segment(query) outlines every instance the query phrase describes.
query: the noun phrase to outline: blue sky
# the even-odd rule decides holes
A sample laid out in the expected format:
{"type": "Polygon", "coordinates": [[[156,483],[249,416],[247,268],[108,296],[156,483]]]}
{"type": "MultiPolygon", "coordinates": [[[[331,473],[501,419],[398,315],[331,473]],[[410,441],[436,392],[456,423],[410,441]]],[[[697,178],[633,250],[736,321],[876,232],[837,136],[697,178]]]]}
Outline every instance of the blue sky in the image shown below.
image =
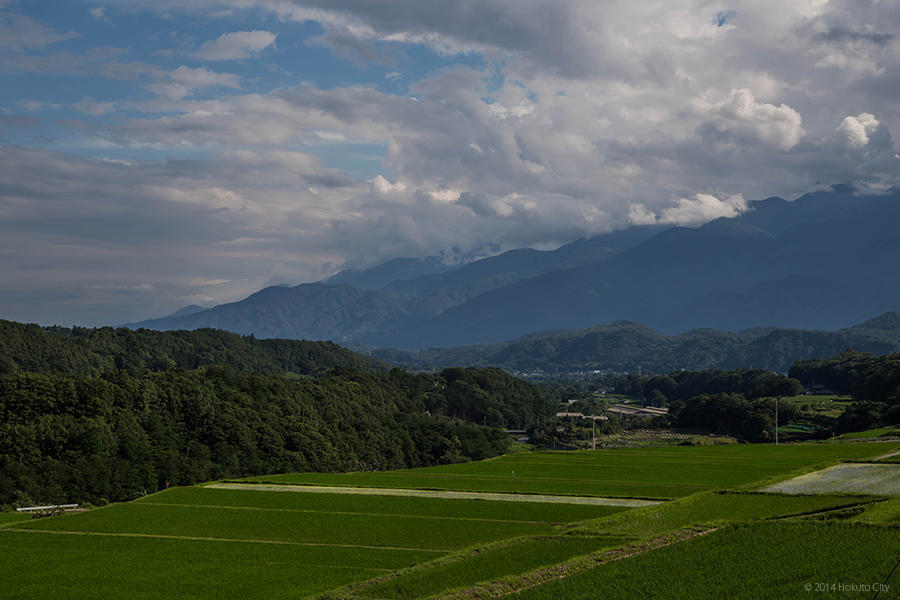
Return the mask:
{"type": "Polygon", "coordinates": [[[899,128],[900,7],[895,3],[860,0],[733,1],[461,0],[447,4],[414,0],[111,0],[107,2],[0,0],[0,318],[93,325],[131,321],[166,314],[188,304],[210,305],[241,298],[268,284],[317,281],[344,267],[366,267],[400,256],[474,256],[516,247],[548,248],[582,237],[640,223],[696,224],[745,211],[748,200],[776,195],[792,198],[823,185],[847,182],[872,192],[897,186],[899,158],[891,133],[899,128]]]}
{"type": "MultiPolygon", "coordinates": [[[[188,95],[193,101],[212,100],[228,94],[264,94],[278,88],[311,85],[324,90],[362,84],[389,94],[408,94],[409,82],[419,80],[436,70],[458,64],[480,68],[484,63],[479,55],[442,55],[422,45],[405,48],[395,42],[378,42],[376,50],[385,56],[375,63],[356,57],[340,56],[314,41],[326,31],[319,23],[284,21],[260,9],[184,19],[182,14],[127,7],[75,2],[13,2],[17,20],[23,17],[59,41],[29,49],[26,59],[46,61],[39,69],[8,62],[0,95],[0,101],[8,113],[22,113],[38,122],[6,132],[6,140],[18,144],[59,150],[97,158],[105,157],[128,160],[157,160],[172,156],[185,157],[203,155],[208,149],[194,147],[177,149],[105,145],[83,131],[85,111],[94,127],[105,127],[122,118],[153,111],[138,104],[151,103],[160,95],[147,87],[153,85],[154,75],[141,70],[206,69],[229,79],[224,84],[192,89],[188,95]],[[234,45],[232,54],[213,60],[197,52],[206,44],[214,44],[220,36],[238,33],[271,35],[273,41],[258,49],[234,45]],[[110,65],[118,67],[111,74],[110,65]]],[[[369,179],[382,172],[383,144],[334,144],[310,149],[327,165],[369,179]]]]}

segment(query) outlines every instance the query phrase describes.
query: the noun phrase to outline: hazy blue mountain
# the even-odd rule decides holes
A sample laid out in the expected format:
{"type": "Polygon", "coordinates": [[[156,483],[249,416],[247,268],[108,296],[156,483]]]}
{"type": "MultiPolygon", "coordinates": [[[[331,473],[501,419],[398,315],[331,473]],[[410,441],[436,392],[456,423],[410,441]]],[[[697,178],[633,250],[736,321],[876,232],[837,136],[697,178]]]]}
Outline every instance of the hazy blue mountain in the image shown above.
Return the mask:
{"type": "Polygon", "coordinates": [[[848,348],[879,354],[886,354],[900,351],[900,311],[893,311],[859,325],[836,332],[773,328],[755,328],[734,332],[699,329],[676,335],[665,335],[633,322],[623,321],[579,331],[555,331],[533,334],[506,343],[411,351],[379,349],[372,352],[373,356],[393,363],[415,368],[442,368],[450,365],[491,366],[519,372],[567,373],[598,370],[602,371],[633,372],[640,368],[645,372],[666,373],[681,369],[710,369],[764,368],[786,373],[793,362],[814,357],[832,356],[848,348]]]}
{"type": "Polygon", "coordinates": [[[438,315],[447,309],[472,299],[488,291],[499,288],[555,270],[575,267],[604,260],[642,243],[668,227],[652,226],[641,226],[580,239],[551,251],[541,251],[533,249],[518,249],[473,262],[453,270],[410,280],[397,280],[385,287],[385,291],[393,293],[404,299],[409,312],[423,318],[438,315]]]}
{"type": "Polygon", "coordinates": [[[456,268],[452,265],[445,265],[441,256],[432,256],[423,258],[397,258],[372,268],[361,270],[345,270],[338,273],[323,282],[332,285],[348,285],[370,290],[381,289],[393,281],[413,279],[444,272],[456,268]]]}
{"type": "Polygon", "coordinates": [[[188,305],[171,314],[166,316],[165,318],[172,318],[186,316],[194,314],[202,311],[207,309],[198,305],[188,305]]]}
{"type": "Polygon", "coordinates": [[[275,286],[266,288],[241,301],[222,305],[181,317],[158,319],[127,325],[132,328],[141,327],[160,330],[195,329],[209,327],[266,338],[276,338],[345,341],[373,332],[398,327],[407,317],[402,307],[389,296],[373,290],[366,290],[344,285],[328,285],[317,283],[288,287],[275,286]]]}
{"type": "Polygon", "coordinates": [[[325,283],[262,290],[244,300],[189,314],[142,322],[134,325],[162,329],[213,327],[264,337],[327,339],[371,347],[418,348],[505,342],[535,331],[586,329],[602,322],[633,321],[668,334],[708,328],[737,332],[759,327],[836,330],[900,307],[900,232],[900,192],[862,196],[846,185],[787,201],[775,197],[751,203],[747,211],[735,218],[714,220],[700,227],[636,227],[573,242],[552,251],[518,249],[449,269],[437,259],[397,259],[365,271],[341,273],[325,283]]]}
{"type": "Polygon", "coordinates": [[[605,260],[570,269],[560,269],[484,293],[411,328],[370,336],[366,341],[378,345],[406,348],[492,343],[516,338],[532,331],[587,328],[597,323],[632,320],[669,333],[710,326],[735,331],[761,326],[837,329],[900,306],[900,239],[895,228],[900,219],[900,193],[858,196],[844,186],[831,191],[813,193],[789,203],[777,198],[752,203],[749,211],[733,219],[714,221],[696,229],[678,227],[666,230],[627,250],[605,260]]]}
{"type": "Polygon", "coordinates": [[[327,339],[344,342],[356,340],[371,334],[415,328],[416,324],[445,310],[495,288],[558,268],[588,263],[613,255],[642,242],[662,229],[658,227],[638,227],[579,240],[552,251],[514,250],[453,268],[442,264],[439,257],[420,259],[399,258],[364,271],[343,271],[323,283],[269,287],[242,300],[193,313],[148,320],[125,326],[165,330],[213,327],[264,337],[327,339]],[[403,278],[418,272],[429,273],[409,280],[403,278]]]}

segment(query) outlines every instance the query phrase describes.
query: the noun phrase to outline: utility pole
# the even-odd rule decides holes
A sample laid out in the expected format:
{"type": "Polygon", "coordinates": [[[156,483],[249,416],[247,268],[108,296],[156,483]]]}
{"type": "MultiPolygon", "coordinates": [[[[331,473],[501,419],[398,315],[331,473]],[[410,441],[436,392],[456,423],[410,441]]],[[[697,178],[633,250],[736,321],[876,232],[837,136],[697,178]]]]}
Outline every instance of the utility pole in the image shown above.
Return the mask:
{"type": "Polygon", "coordinates": [[[778,444],[778,402],[779,398],[777,397],[776,396],[775,403],[775,441],[776,447],[778,444]]]}
{"type": "Polygon", "coordinates": [[[596,430],[595,423],[596,425],[596,420],[593,415],[592,418],[592,450],[596,450],[596,430]]]}

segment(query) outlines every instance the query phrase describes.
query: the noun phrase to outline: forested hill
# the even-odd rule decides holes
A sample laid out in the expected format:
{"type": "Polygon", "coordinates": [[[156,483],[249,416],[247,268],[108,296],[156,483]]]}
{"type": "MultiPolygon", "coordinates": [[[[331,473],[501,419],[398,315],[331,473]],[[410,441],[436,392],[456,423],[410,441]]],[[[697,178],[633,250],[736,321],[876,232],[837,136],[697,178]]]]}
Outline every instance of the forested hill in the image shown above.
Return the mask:
{"type": "MultiPolygon", "coordinates": [[[[202,367],[198,370],[155,373],[111,372],[99,377],[22,373],[0,376],[0,506],[63,502],[98,503],[130,499],[172,485],[186,485],[214,479],[281,472],[392,469],[476,460],[494,456],[505,450],[509,438],[500,429],[473,425],[446,415],[466,416],[497,425],[505,424],[502,407],[511,399],[502,395],[504,373],[496,372],[497,384],[479,386],[475,377],[463,385],[426,375],[412,375],[399,370],[386,374],[363,374],[348,371],[318,378],[239,373],[225,367],[202,367]],[[477,405],[463,407],[459,392],[468,392],[477,405]]],[[[517,386],[535,392],[516,401],[529,404],[522,417],[545,409],[535,388],[521,381],[517,386]]],[[[527,423],[510,420],[509,425],[520,427],[527,423]]]]}
{"type": "Polygon", "coordinates": [[[97,503],[130,499],[170,485],[186,485],[212,479],[293,471],[375,470],[422,466],[488,458],[503,452],[510,441],[500,428],[525,428],[554,414],[557,403],[535,385],[514,378],[499,369],[450,369],[438,374],[411,374],[399,369],[387,370],[378,362],[327,342],[257,340],[215,330],[156,332],[146,330],[46,328],[1,321],[0,336],[0,507],[66,502],[97,503]]]}
{"type": "Polygon", "coordinates": [[[585,330],[569,330],[538,333],[505,343],[411,351],[380,349],[373,352],[374,356],[393,363],[413,368],[437,368],[454,364],[500,367],[513,372],[541,371],[548,374],[595,370],[621,372],[636,371],[640,366],[645,372],[666,373],[678,370],[762,368],[785,373],[794,362],[818,356],[831,356],[849,348],[877,354],[900,352],[900,311],[894,311],[853,327],[834,332],[775,328],[757,328],[736,332],[702,329],[672,336],[659,333],[636,323],[622,321],[585,330]]]}
{"type": "Polygon", "coordinates": [[[385,371],[389,367],[375,359],[352,352],[331,342],[268,339],[262,340],[213,329],[162,332],[143,329],[135,330],[107,327],[98,329],[49,327],[0,320],[0,374],[20,371],[37,372],[56,372],[86,375],[98,374],[116,370],[139,371],[164,371],[175,368],[192,369],[211,364],[227,366],[239,371],[315,375],[339,367],[366,372],[385,371]]]}

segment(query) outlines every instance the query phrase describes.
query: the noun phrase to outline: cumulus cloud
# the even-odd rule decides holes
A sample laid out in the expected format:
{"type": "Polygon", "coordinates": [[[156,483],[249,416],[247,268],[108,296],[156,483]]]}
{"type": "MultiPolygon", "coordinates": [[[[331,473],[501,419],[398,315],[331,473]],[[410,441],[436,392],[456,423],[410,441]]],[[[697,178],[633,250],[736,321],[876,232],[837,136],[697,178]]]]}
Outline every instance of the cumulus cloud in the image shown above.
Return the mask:
{"type": "Polygon", "coordinates": [[[873,133],[878,130],[880,123],[872,114],[863,112],[858,115],[845,117],[839,126],[838,131],[845,136],[847,144],[854,149],[859,149],[864,147],[869,144],[869,136],[873,133]]]}
{"type": "Polygon", "coordinates": [[[252,31],[239,31],[223,34],[214,40],[206,41],[194,54],[195,58],[211,61],[241,59],[255,56],[275,43],[277,34],[264,30],[254,30],[252,31]]]}
{"type": "Polygon", "coordinates": [[[757,101],[751,89],[732,89],[727,98],[719,101],[711,101],[705,97],[697,98],[694,103],[695,110],[706,118],[702,127],[711,128],[716,133],[736,136],[742,142],[748,139],[760,141],[777,149],[786,151],[791,149],[799,143],[804,134],[801,115],[793,108],[785,104],[776,105],[757,101]]]}

